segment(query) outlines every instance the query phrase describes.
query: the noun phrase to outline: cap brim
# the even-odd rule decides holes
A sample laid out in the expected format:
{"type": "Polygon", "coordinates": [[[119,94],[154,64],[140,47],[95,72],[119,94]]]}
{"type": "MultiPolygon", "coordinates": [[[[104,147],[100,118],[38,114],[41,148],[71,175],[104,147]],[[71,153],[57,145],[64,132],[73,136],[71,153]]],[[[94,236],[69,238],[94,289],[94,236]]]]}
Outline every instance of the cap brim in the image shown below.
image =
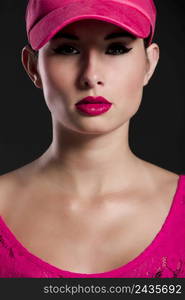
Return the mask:
{"type": "Polygon", "coordinates": [[[87,4],[84,8],[78,4],[77,6],[77,2],[71,4],[66,7],[61,7],[53,11],[42,19],[32,28],[28,34],[29,38],[29,42],[34,50],[38,50],[42,47],[60,31],[66,26],[74,22],[87,19],[94,19],[108,22],[120,27],[129,32],[135,36],[139,38],[146,38],[150,35],[151,31],[151,26],[150,22],[144,14],[135,8],[128,6],[128,5],[110,1],[109,5],[101,3],[102,9],[98,4],[98,8],[92,5],[87,4]],[[76,4],[76,9],[71,6],[76,4]],[[111,11],[111,15],[109,18],[110,13],[111,11]]]}

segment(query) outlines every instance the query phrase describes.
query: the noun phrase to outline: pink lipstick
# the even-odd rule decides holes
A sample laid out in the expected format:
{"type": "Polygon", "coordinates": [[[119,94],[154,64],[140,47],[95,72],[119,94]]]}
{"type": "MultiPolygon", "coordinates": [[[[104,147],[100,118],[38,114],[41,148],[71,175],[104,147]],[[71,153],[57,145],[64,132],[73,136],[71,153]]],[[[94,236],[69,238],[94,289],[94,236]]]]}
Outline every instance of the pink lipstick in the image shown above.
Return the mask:
{"type": "Polygon", "coordinates": [[[85,114],[93,116],[102,114],[106,112],[111,108],[112,105],[113,104],[103,97],[93,97],[89,96],[81,100],[75,104],[77,109],[85,114]]]}

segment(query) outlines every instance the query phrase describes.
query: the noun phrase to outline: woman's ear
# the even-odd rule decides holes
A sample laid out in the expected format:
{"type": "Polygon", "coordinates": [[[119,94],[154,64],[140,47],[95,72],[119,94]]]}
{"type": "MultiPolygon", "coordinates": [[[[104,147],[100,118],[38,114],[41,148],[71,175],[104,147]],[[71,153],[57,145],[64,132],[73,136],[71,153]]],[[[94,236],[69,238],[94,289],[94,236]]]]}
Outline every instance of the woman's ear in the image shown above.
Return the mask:
{"type": "Polygon", "coordinates": [[[26,45],[22,50],[22,63],[26,72],[30,78],[37,88],[43,89],[42,88],[42,83],[37,67],[38,62],[38,58],[31,47],[28,45],[26,45]]]}
{"type": "Polygon", "coordinates": [[[159,58],[159,56],[160,52],[159,47],[156,43],[152,43],[146,50],[147,62],[147,67],[146,74],[144,80],[144,86],[147,85],[154,72],[158,62],[159,58]]]}

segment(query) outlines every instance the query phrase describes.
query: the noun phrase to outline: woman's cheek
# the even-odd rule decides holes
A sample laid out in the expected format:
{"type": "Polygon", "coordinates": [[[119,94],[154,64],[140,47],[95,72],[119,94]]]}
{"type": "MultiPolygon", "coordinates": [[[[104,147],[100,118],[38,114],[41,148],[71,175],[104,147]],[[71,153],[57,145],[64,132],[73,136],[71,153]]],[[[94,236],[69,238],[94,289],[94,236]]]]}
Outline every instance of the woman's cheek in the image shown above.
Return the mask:
{"type": "Polygon", "coordinates": [[[137,95],[140,95],[143,89],[144,83],[145,74],[146,70],[145,60],[139,57],[137,59],[133,60],[132,64],[131,62],[127,69],[127,81],[126,85],[128,86],[129,92],[129,93],[135,95],[137,98],[137,95]]]}
{"type": "Polygon", "coordinates": [[[124,101],[125,110],[127,110],[128,115],[132,116],[133,115],[137,112],[141,103],[143,92],[143,85],[144,75],[143,68],[137,68],[137,69],[129,67],[126,72],[123,79],[122,84],[122,93],[124,101]]]}
{"type": "Polygon", "coordinates": [[[55,97],[60,94],[61,95],[63,90],[66,85],[66,76],[64,76],[64,72],[56,64],[52,65],[48,64],[46,69],[46,65],[43,69],[43,72],[41,72],[41,76],[43,84],[43,88],[44,94],[47,100],[48,101],[49,101],[55,97]]]}

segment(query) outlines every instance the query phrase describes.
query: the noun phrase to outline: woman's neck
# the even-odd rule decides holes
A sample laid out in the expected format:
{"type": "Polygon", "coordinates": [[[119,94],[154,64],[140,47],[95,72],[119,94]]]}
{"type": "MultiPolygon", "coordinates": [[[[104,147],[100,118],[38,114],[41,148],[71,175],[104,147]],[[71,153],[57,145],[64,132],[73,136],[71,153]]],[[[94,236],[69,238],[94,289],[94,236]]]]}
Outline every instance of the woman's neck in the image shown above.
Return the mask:
{"type": "Polygon", "coordinates": [[[82,198],[93,197],[97,195],[103,195],[109,193],[117,192],[129,186],[138,180],[138,175],[142,172],[144,168],[141,160],[134,155],[130,149],[128,143],[128,134],[119,128],[112,132],[102,135],[90,135],[86,136],[81,134],[74,134],[71,136],[65,132],[59,136],[55,134],[53,136],[53,142],[45,153],[40,157],[39,164],[45,175],[50,181],[50,185],[53,183],[62,189],[82,198]]]}

